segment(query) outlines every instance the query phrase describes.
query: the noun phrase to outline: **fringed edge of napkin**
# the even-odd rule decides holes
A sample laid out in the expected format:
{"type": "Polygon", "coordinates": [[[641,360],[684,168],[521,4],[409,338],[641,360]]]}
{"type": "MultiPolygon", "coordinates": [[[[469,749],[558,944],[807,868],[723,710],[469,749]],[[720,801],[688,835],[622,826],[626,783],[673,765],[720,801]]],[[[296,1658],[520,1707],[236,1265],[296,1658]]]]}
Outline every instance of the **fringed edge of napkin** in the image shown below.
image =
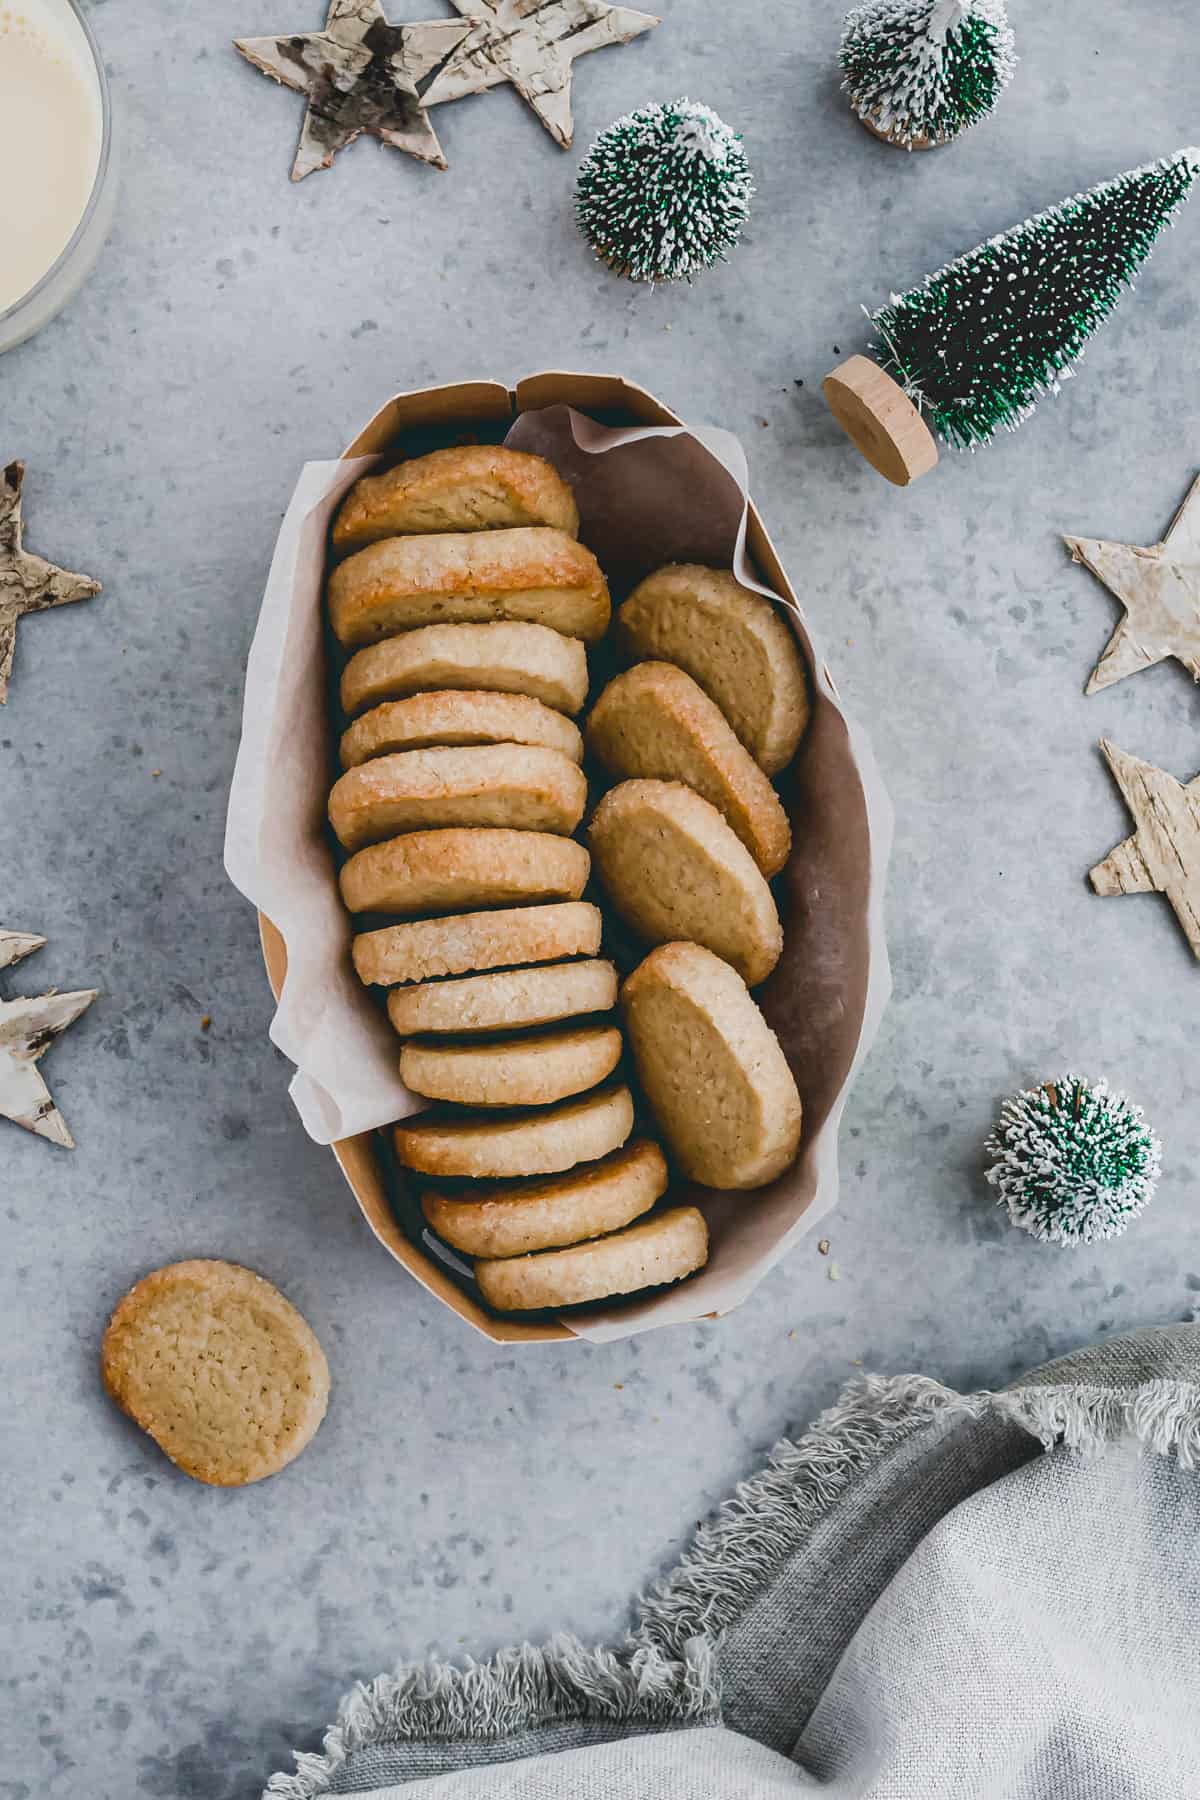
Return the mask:
{"type": "Polygon", "coordinates": [[[621,1650],[590,1648],[564,1634],[543,1647],[527,1645],[505,1649],[486,1662],[412,1664],[357,1686],[343,1699],[336,1723],[326,1732],[321,1753],[297,1753],[295,1773],[275,1773],[264,1792],[281,1800],[312,1800],[328,1791],[337,1768],[356,1750],[373,1744],[402,1741],[498,1741],[517,1733],[551,1725],[604,1723],[644,1731],[681,1725],[715,1723],[720,1710],[712,1645],[686,1644],[680,1657],[668,1657],[652,1645],[630,1645],[621,1650]]]}

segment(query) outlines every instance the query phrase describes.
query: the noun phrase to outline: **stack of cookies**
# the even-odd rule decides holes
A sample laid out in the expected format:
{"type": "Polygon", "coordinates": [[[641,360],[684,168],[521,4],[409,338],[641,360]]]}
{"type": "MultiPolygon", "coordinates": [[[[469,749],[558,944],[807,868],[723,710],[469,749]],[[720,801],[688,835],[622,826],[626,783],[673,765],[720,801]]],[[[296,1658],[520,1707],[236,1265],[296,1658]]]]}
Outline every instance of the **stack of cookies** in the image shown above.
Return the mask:
{"type": "Polygon", "coordinates": [[[578,541],[579,517],[570,488],[543,459],[497,447],[473,446],[438,451],[357,482],[335,519],[328,605],[334,633],[349,655],[341,679],[343,773],[330,793],[329,820],[348,857],[339,880],[350,912],[390,919],[355,936],[352,961],[363,983],[388,988],[388,1014],[402,1038],[400,1073],[410,1089],[440,1104],[394,1133],[400,1163],[442,1185],[422,1196],[427,1219],[446,1241],[474,1256],[482,1296],[500,1309],[558,1307],[682,1278],[705,1261],[708,1233],[696,1208],[675,1208],[642,1219],[667,1187],[666,1162],[655,1143],[632,1136],[634,1101],[617,1073],[624,1042],[615,1020],[616,970],[600,957],[601,913],[583,896],[592,858],[574,836],[588,802],[577,716],[588,693],[587,647],[606,633],[612,608],[597,559],[578,541]]]}

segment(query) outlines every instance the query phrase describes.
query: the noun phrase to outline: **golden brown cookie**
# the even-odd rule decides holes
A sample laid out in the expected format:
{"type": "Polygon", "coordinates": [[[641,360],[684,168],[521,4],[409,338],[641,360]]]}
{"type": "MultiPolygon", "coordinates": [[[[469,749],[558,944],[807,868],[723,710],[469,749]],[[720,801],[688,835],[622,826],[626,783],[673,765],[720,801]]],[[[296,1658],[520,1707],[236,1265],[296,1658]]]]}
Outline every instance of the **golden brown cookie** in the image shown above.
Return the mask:
{"type": "Polygon", "coordinates": [[[582,1162],[592,1162],[620,1147],[631,1133],[634,1116],[632,1099],[628,1087],[616,1086],[528,1114],[498,1118],[493,1114],[423,1114],[394,1128],[396,1155],[403,1166],[435,1176],[498,1179],[560,1173],[582,1162]]]}
{"type": "Polygon", "coordinates": [[[549,833],[498,828],[467,827],[412,832],[361,849],[344,864],[339,877],[344,902],[351,912],[375,911],[409,916],[513,906],[517,903],[576,899],[583,891],[591,867],[588,851],[572,839],[549,833]]]}
{"type": "Polygon", "coordinates": [[[706,1264],[708,1252],[708,1234],[704,1216],[693,1206],[671,1208],[608,1236],[565,1248],[502,1260],[477,1260],[474,1270],[481,1294],[488,1304],[500,1311],[558,1309],[679,1281],[706,1264]]]}
{"type": "Polygon", "coordinates": [[[615,1025],[594,1025],[562,1028],[530,1035],[459,1042],[436,1038],[408,1040],[399,1058],[401,1078],[410,1090],[428,1098],[481,1107],[543,1106],[582,1092],[602,1082],[615,1069],[622,1052],[621,1032],[615,1025]]]}
{"type": "Polygon", "coordinates": [[[608,683],[592,711],[587,726],[588,749],[619,778],[642,777],[684,782],[715,806],[753,856],[762,873],[770,878],[785,865],[792,835],[786,813],[767,776],[738,739],[718,707],[685,671],[670,663],[651,661],[638,664],[608,683]]]}
{"type": "Polygon", "coordinates": [[[576,725],[561,713],[528,696],[480,691],[445,690],[414,695],[375,706],[354,722],[341,738],[341,760],[344,768],[354,767],[376,756],[429,747],[513,743],[552,748],[579,764],[582,760],[582,737],[576,725]]]}
{"type": "Polygon", "coordinates": [[[524,964],[556,961],[569,956],[595,956],[601,942],[601,914],[592,903],[575,901],[469,913],[392,925],[354,937],[351,958],[363,984],[389,985],[494,968],[515,968],[524,964]]]}
{"type": "Polygon", "coordinates": [[[591,643],[603,636],[610,619],[610,603],[606,581],[592,552],[565,533],[545,526],[506,530],[388,538],[355,553],[333,570],[328,583],[329,612],[335,635],[344,646],[359,646],[398,632],[441,622],[532,621],[591,643]]]}
{"type": "Polygon", "coordinates": [[[379,702],[439,690],[485,691],[529,696],[558,711],[573,714],[583,706],[588,686],[587,657],[583,642],[538,623],[497,620],[492,623],[427,625],[360,649],[348,660],[341,679],[340,694],[343,709],[349,716],[379,702]]]}
{"type": "Polygon", "coordinates": [[[713,805],[680,782],[637,780],[620,783],[603,797],[592,818],[588,833],[595,869],[617,911],[648,944],[684,939],[702,944],[732,964],[749,985],[760,983],[771,972],[782,950],[782,930],[772,894],[754,860],[713,805]]]}
{"type": "Polygon", "coordinates": [[[222,1261],[192,1260],[163,1267],[140,1280],[117,1305],[103,1338],[100,1367],[106,1391],[186,1474],[213,1485],[238,1487],[280,1471],[308,1445],[326,1412],[330,1375],[322,1348],[306,1321],[273,1285],[247,1269],[222,1261]]]}
{"type": "Polygon", "coordinates": [[[465,1196],[427,1192],[421,1200],[426,1221],[448,1244],[470,1255],[493,1258],[523,1255],[536,1250],[573,1244],[618,1230],[648,1210],[667,1188],[668,1168],[658,1145],[643,1137],[597,1162],[580,1165],[566,1174],[525,1182],[473,1189],[465,1196]]]}
{"type": "Polygon", "coordinates": [[[539,1026],[572,1017],[608,1011],[617,1003],[617,975],[612,962],[590,957],[584,960],[501,970],[455,979],[426,981],[392,989],[387,1001],[389,1015],[396,1030],[403,1036],[419,1033],[470,1033],[539,1026]]]}
{"type": "Polygon", "coordinates": [[[778,773],[793,757],[809,717],[808,685],[802,655],[781,608],[741,587],[729,571],[675,563],[648,576],[620,607],[616,620],[618,639],[628,659],[658,659],[681,666],[717,704],[740,740],[768,774],[778,773]]]}
{"type": "Polygon", "coordinates": [[[346,771],[335,783],[329,798],[329,819],[340,842],[349,851],[399,833],[446,827],[498,827],[570,834],[578,824],[586,804],[587,784],[581,768],[558,751],[532,746],[505,744],[416,750],[378,757],[346,771]]]}
{"type": "Polygon", "coordinates": [[[446,448],[404,462],[380,474],[363,476],[350,490],[335,519],[332,536],[336,551],[347,551],[392,535],[438,533],[539,525],[556,527],[572,537],[578,536],[579,516],[571,490],[548,461],[534,455],[487,444],[446,448]]]}
{"type": "Polygon", "coordinates": [[[800,1143],[802,1102],[780,1044],[735,970],[698,944],[678,942],[656,948],[623,984],[620,1000],[640,1079],[666,1140],[684,1172],[698,1183],[718,1189],[746,1189],[774,1180],[794,1160],[800,1143]]]}

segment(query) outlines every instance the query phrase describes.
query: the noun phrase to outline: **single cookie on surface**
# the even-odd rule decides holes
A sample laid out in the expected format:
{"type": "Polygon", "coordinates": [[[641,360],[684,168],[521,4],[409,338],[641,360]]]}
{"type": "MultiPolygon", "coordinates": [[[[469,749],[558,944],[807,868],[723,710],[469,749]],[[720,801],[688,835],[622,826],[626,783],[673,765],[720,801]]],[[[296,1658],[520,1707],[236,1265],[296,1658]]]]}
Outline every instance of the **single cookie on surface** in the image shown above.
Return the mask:
{"type": "Polygon", "coordinates": [[[164,1267],[144,1277],[118,1303],[103,1337],[100,1369],[107,1393],[187,1475],[216,1486],[240,1486],[276,1474],[311,1442],[325,1414],[329,1391],[329,1370],[320,1343],[304,1319],[273,1285],[247,1269],[221,1260],[191,1260],[164,1267]]]}
{"type": "Polygon", "coordinates": [[[527,622],[497,621],[491,623],[426,625],[361,649],[348,660],[340,681],[341,706],[348,716],[383,701],[439,690],[469,690],[529,696],[562,713],[576,714],[584,703],[588,685],[587,654],[582,642],[544,625],[527,622]]]}
{"type": "Polygon", "coordinates": [[[730,571],[675,563],[648,576],[620,607],[617,617],[618,640],[629,659],[658,659],[679,665],[714,699],[743,745],[768,774],[779,773],[793,757],[809,717],[808,682],[799,646],[779,607],[740,586],[730,571]]]}
{"type": "Polygon", "coordinates": [[[555,527],[576,538],[580,519],[571,489],[549,462],[538,456],[496,446],[476,445],[442,449],[404,462],[380,474],[363,476],[350,490],[334,521],[332,539],[335,550],[347,551],[393,535],[439,533],[540,525],[555,527]]]}
{"type": "Polygon", "coordinates": [[[738,739],[719,708],[686,672],[670,663],[650,661],[636,665],[610,682],[593,708],[587,724],[587,744],[594,755],[618,777],[646,777],[687,783],[718,809],[768,878],[784,867],[792,838],[786,812],[766,775],[738,739]]]}
{"type": "Polygon", "coordinates": [[[635,779],[611,788],[597,807],[587,832],[596,870],[616,910],[650,945],[688,938],[728,960],[750,986],[761,982],[773,970],[783,947],[782,931],[773,896],[755,861],[713,805],[682,783],[635,779]]]}
{"type": "Polygon", "coordinates": [[[387,1001],[389,1017],[400,1035],[442,1033],[459,1034],[534,1027],[568,1018],[611,1010],[617,999],[617,973],[611,961],[592,959],[504,970],[454,979],[422,982],[390,991],[387,1001]]]}
{"type": "Polygon", "coordinates": [[[656,948],[622,985],[622,1010],[640,1079],[665,1138],[684,1172],[699,1184],[718,1189],[750,1189],[772,1180],[794,1161],[801,1137],[801,1101],[781,1046],[736,971],[699,944],[678,942],[656,948]]]}
{"type": "Polygon", "coordinates": [[[534,746],[505,744],[412,750],[379,757],[346,771],[332,787],[328,809],[330,821],[342,846],[350,851],[400,833],[450,827],[497,827],[570,834],[581,820],[587,796],[587,783],[581,768],[558,751],[534,746]]]}
{"type": "Polygon", "coordinates": [[[595,956],[601,943],[601,914],[591,902],[575,901],[463,914],[393,925],[355,936],[351,953],[356,971],[364,984],[390,985],[495,968],[504,969],[530,963],[555,962],[569,956],[595,956]]]}
{"type": "Polygon", "coordinates": [[[576,899],[584,891],[590,868],[590,853],[573,839],[548,833],[497,828],[445,828],[410,833],[361,849],[345,863],[338,878],[347,910],[419,915],[513,906],[519,903],[576,899]]]}
{"type": "Polygon", "coordinates": [[[635,1114],[629,1088],[617,1086],[515,1118],[490,1115],[423,1115],[394,1127],[395,1155],[403,1166],[436,1176],[498,1179],[560,1173],[582,1162],[594,1162],[624,1144],[632,1129],[635,1114]]]}
{"type": "Polygon", "coordinates": [[[487,1303],[499,1311],[534,1310],[565,1307],[679,1281],[707,1263],[708,1237],[706,1222],[697,1207],[674,1207],[608,1236],[566,1248],[501,1260],[477,1260],[474,1270],[481,1294],[487,1303]]]}
{"type": "Polygon", "coordinates": [[[335,635],[344,646],[360,646],[397,632],[441,622],[532,621],[592,643],[607,630],[611,609],[606,581],[592,552],[566,533],[545,526],[469,533],[387,538],[358,551],[333,570],[328,583],[329,612],[335,635]]]}
{"type": "Polygon", "coordinates": [[[591,1089],[613,1072],[622,1054],[622,1036],[617,1026],[600,1024],[549,1031],[528,1036],[451,1044],[443,1039],[414,1039],[405,1043],[400,1056],[400,1076],[409,1089],[428,1098],[481,1107],[512,1107],[545,1105],[591,1089]]]}
{"type": "Polygon", "coordinates": [[[637,1139],[600,1161],[580,1166],[566,1174],[530,1182],[479,1189],[466,1198],[427,1191],[421,1201],[426,1222],[451,1246],[471,1255],[491,1258],[519,1256],[540,1249],[568,1245],[616,1231],[650,1209],[667,1188],[668,1169],[660,1148],[649,1139],[637,1139]]]}
{"type": "Polygon", "coordinates": [[[376,706],[356,720],[342,736],[340,750],[343,768],[351,768],[380,755],[425,748],[510,743],[552,748],[579,764],[584,750],[578,727],[561,713],[528,696],[468,690],[445,690],[418,694],[376,706]]]}

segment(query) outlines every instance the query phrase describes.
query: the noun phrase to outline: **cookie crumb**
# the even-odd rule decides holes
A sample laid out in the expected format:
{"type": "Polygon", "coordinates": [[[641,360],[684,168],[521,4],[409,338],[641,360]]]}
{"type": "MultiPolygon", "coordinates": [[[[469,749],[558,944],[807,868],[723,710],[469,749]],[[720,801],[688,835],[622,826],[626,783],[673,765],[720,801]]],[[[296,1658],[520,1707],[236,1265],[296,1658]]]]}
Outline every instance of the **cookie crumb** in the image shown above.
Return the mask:
{"type": "Polygon", "coordinates": [[[830,1240],[823,1238],[818,1243],[818,1253],[824,1256],[829,1254],[830,1246],[830,1240]]]}

